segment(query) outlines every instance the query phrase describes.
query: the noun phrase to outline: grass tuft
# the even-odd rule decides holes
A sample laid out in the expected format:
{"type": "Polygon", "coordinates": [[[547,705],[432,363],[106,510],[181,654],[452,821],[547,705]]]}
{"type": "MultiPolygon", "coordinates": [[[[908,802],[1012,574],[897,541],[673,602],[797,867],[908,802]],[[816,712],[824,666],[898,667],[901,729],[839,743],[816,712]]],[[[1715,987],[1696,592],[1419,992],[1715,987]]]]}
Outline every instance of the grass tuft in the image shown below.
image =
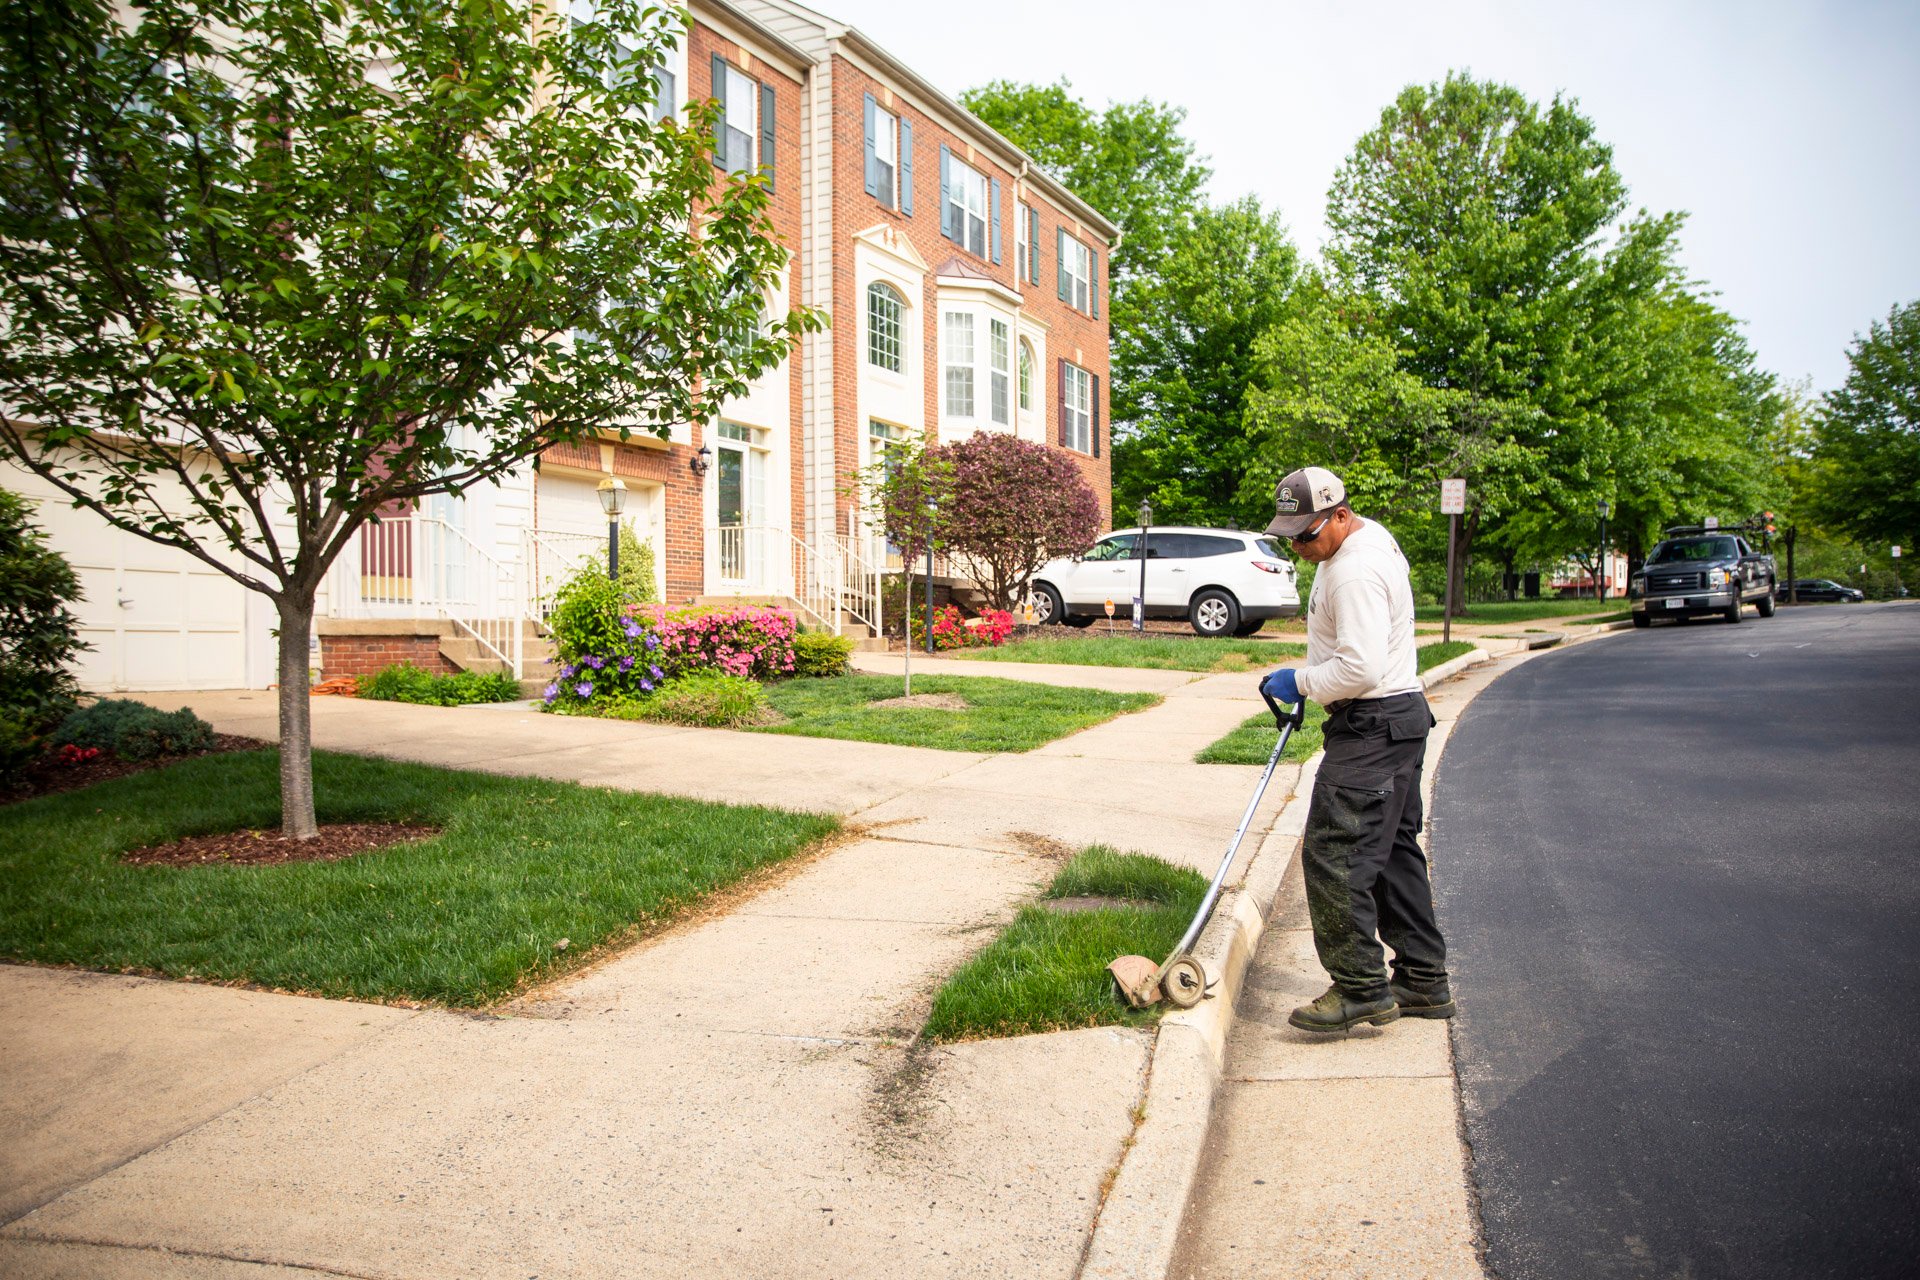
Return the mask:
{"type": "MultiPolygon", "coordinates": [[[[1475,625],[1502,625],[1548,618],[1566,618],[1605,612],[1616,606],[1594,600],[1550,599],[1484,602],[1456,607],[1454,622],[1475,625]]],[[[1416,620],[1438,622],[1442,620],[1444,605],[1436,604],[1417,606],[1415,613],[1416,620]]]]}
{"type": "Polygon", "coordinates": [[[788,719],[785,723],[754,728],[756,732],[832,738],[959,751],[1020,753],[1122,714],[1158,704],[1161,696],[1149,693],[1119,693],[988,678],[913,675],[912,688],[914,695],[943,693],[956,696],[968,704],[965,710],[905,706],[882,707],[871,704],[903,696],[903,681],[900,677],[863,675],[783,681],[766,687],[766,702],[788,719]]]}
{"type": "Polygon", "coordinates": [[[126,866],[120,853],[197,834],[278,827],[278,754],[271,750],[213,755],[0,809],[0,958],[259,985],[335,997],[481,1006],[578,965],[598,948],[662,926],[721,888],[787,858],[838,828],[833,816],[693,801],[316,752],[314,770],[320,822],[412,822],[442,828],[437,838],[329,863],[174,868],[126,866]]]}
{"type": "Polygon", "coordinates": [[[1042,897],[1098,896],[1136,899],[1138,905],[1104,907],[1084,912],[1058,913],[1039,906],[1026,906],[995,941],[956,972],[937,993],[924,1033],[929,1040],[949,1041],[1027,1034],[1103,1025],[1140,1025],[1156,1021],[1160,1009],[1132,1010],[1116,997],[1106,965],[1123,954],[1142,954],[1159,962],[1178,941],[1206,893],[1207,878],[1143,854],[1125,854],[1095,845],[1067,862],[1042,897]]]}
{"type": "Polygon", "coordinates": [[[1144,668],[1201,672],[1234,672],[1269,668],[1306,652],[1303,644],[1260,640],[1192,637],[1154,633],[1138,635],[1129,630],[1106,634],[1090,630],[1087,634],[1040,637],[1012,642],[999,648],[965,652],[969,660],[1144,668]]]}

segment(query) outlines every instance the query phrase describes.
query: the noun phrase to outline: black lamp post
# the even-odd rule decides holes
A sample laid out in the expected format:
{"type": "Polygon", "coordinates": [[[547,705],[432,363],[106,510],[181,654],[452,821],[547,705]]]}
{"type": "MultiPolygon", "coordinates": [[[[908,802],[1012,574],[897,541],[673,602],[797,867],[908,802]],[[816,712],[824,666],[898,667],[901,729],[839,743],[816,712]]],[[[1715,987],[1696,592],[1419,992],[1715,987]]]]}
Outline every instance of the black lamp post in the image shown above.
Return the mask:
{"type": "Polygon", "coordinates": [[[1148,543],[1148,531],[1153,513],[1149,502],[1143,498],[1138,509],[1139,521],[1141,526],[1140,543],[1140,588],[1133,624],[1135,631],[1144,631],[1144,612],[1148,543]]]}
{"type": "Polygon", "coordinates": [[[621,479],[608,475],[597,487],[597,494],[601,505],[608,518],[608,559],[610,580],[618,581],[618,517],[623,509],[626,496],[626,487],[621,479]]]}
{"type": "Polygon", "coordinates": [[[1605,600],[1607,593],[1607,577],[1606,573],[1607,541],[1606,525],[1610,509],[1609,502],[1603,499],[1598,502],[1600,555],[1599,566],[1596,576],[1597,582],[1598,599],[1605,600]]]}

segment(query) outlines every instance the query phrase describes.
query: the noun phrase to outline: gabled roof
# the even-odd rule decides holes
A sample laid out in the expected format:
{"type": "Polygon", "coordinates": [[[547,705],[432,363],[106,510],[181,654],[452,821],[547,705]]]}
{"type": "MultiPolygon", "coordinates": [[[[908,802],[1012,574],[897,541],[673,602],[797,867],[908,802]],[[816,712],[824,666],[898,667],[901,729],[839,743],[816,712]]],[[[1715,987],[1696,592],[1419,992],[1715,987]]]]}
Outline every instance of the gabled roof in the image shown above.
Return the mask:
{"type": "Polygon", "coordinates": [[[1028,154],[857,29],[792,0],[734,0],[732,5],[781,39],[809,53],[816,62],[825,62],[836,52],[849,53],[878,67],[911,91],[924,111],[945,117],[957,133],[965,134],[1009,169],[1020,174],[1115,247],[1119,241],[1121,228],[1044,170],[1028,154]]]}

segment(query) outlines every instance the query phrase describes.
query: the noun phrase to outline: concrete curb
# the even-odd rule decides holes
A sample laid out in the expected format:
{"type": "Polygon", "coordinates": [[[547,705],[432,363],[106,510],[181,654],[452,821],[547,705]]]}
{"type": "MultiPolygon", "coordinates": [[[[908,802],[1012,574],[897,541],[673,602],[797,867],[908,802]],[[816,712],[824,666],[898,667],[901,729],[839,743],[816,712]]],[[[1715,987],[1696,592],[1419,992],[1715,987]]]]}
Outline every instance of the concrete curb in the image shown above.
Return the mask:
{"type": "MultiPolygon", "coordinates": [[[[1224,894],[1193,952],[1218,988],[1200,1007],[1163,1016],[1151,1054],[1143,1115],[1097,1218],[1079,1276],[1081,1280],[1165,1280],[1177,1246],[1184,1213],[1199,1173],[1242,983],[1276,903],[1282,880],[1302,842],[1307,806],[1299,801],[1310,794],[1322,756],[1318,753],[1303,765],[1297,784],[1236,888],[1224,894]]],[[[1422,688],[1429,688],[1493,656],[1478,648],[1422,673],[1422,688]]]]}

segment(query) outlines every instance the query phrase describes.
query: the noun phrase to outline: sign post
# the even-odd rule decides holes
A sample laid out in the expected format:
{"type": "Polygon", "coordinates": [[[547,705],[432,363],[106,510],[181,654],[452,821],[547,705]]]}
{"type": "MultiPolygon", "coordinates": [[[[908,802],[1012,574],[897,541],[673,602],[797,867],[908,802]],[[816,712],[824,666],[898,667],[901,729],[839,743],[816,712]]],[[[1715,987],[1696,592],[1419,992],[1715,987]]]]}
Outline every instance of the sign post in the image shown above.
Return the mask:
{"type": "Polygon", "coordinates": [[[1116,611],[1113,599],[1109,598],[1104,601],[1105,613],[1109,623],[1109,634],[1113,634],[1113,620],[1116,611]]]}
{"type": "Polygon", "coordinates": [[[1440,511],[1448,516],[1448,540],[1443,615],[1443,643],[1450,643],[1450,631],[1451,617],[1454,610],[1454,574],[1456,547],[1457,517],[1466,510],[1466,483],[1464,478],[1450,478],[1442,481],[1440,511]]]}

